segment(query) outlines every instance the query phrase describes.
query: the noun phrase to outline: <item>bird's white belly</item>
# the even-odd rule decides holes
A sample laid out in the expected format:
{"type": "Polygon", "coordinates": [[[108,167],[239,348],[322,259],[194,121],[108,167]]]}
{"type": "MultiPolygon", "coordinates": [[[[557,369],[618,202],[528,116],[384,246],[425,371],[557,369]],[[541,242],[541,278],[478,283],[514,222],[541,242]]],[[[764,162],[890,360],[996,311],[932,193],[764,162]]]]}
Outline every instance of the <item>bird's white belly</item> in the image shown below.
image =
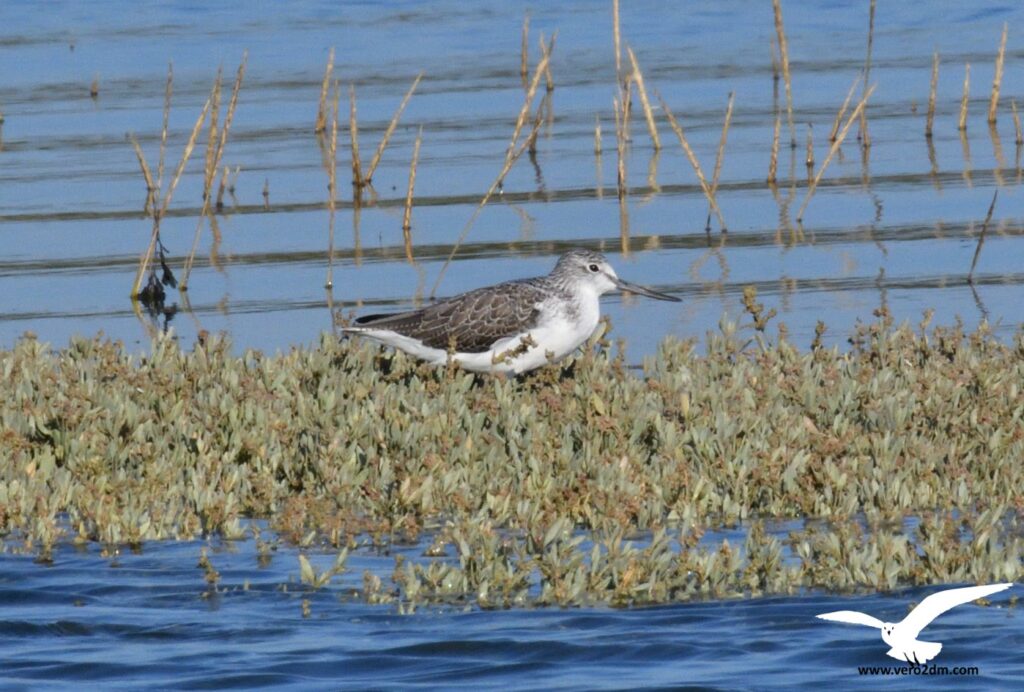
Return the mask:
{"type": "Polygon", "coordinates": [[[456,359],[461,366],[469,370],[487,372],[505,372],[522,373],[562,359],[572,353],[592,335],[599,321],[600,311],[597,295],[590,300],[581,300],[576,314],[572,316],[561,314],[540,324],[531,330],[497,342],[491,350],[480,354],[460,354],[456,359]]]}

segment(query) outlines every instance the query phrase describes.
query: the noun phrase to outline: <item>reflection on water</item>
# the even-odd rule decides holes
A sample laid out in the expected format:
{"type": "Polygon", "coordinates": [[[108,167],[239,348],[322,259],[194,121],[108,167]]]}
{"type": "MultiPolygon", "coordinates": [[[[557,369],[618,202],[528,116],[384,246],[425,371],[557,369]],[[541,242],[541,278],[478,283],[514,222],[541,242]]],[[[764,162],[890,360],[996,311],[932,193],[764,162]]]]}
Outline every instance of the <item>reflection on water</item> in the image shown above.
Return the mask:
{"type": "MultiPolygon", "coordinates": [[[[327,302],[345,310],[377,305],[405,308],[423,299],[425,283],[446,296],[494,281],[546,273],[559,252],[574,245],[604,250],[624,272],[688,298],[679,309],[610,298],[607,308],[635,358],[652,351],[663,335],[702,335],[726,312],[738,317],[740,287],[754,283],[799,345],[809,343],[817,320],[825,319],[836,341],[885,300],[897,319],[917,319],[925,308],[937,307],[939,321],[990,319],[1012,332],[1019,288],[1021,145],[1008,155],[999,131],[973,103],[965,130],[958,129],[963,64],[973,64],[975,86],[990,78],[1002,23],[1024,14],[1018,7],[940,18],[915,7],[884,8],[876,18],[870,57],[869,147],[859,145],[856,125],[820,182],[800,224],[793,219],[809,184],[805,160],[824,161],[831,139],[809,133],[834,131],[840,104],[863,65],[868,8],[795,5],[785,9],[796,130],[808,143],[779,151],[777,183],[764,183],[781,102],[770,50],[775,34],[770,10],[757,12],[736,1],[709,12],[634,2],[622,8],[622,39],[641,65],[662,147],[653,147],[638,91],[616,92],[610,13],[582,2],[530,9],[529,71],[541,60],[535,38],[559,33],[551,57],[551,88],[541,87],[522,131],[529,151],[504,178],[499,194],[468,224],[500,166],[525,94],[520,61],[524,8],[486,2],[469,13],[449,3],[328,8],[305,2],[252,15],[215,9],[190,14],[167,7],[140,17],[113,1],[52,13],[5,7],[0,62],[9,68],[0,95],[4,131],[0,163],[0,284],[7,299],[0,315],[0,342],[8,345],[26,329],[60,345],[73,333],[103,332],[133,342],[170,323],[187,343],[201,330],[229,332],[237,344],[272,349],[313,340],[332,323],[327,302]],[[219,64],[235,64],[247,49],[250,63],[222,163],[220,199],[184,294],[169,290],[165,312],[138,320],[126,296],[147,237],[146,190],[124,132],[133,132],[151,163],[158,157],[167,61],[175,63],[167,168],[178,158],[219,64]],[[339,109],[337,211],[329,214],[327,159],[313,131],[328,50],[334,46],[337,88],[357,85],[359,135],[367,160],[416,74],[424,73],[359,205],[346,184],[351,158],[346,104],[339,109]],[[654,96],[672,106],[720,204],[728,235],[710,231],[708,203],[654,96]],[[966,283],[978,223],[995,188],[1002,191],[973,287],[966,283]],[[406,255],[402,221],[412,145],[423,127],[410,234],[414,263],[406,255]],[[623,118],[625,197],[617,196],[614,97],[630,102],[623,118]],[[933,137],[922,136],[935,49],[939,56],[933,137]],[[468,229],[450,271],[441,271],[463,229],[468,229]],[[93,99],[88,90],[96,75],[102,88],[93,99]],[[334,293],[322,293],[326,273],[334,293]]],[[[202,205],[204,132],[161,227],[169,263],[177,271],[187,254],[202,205]]],[[[1024,84],[1010,43],[999,124],[1012,122],[1010,103],[1024,84]]]]}

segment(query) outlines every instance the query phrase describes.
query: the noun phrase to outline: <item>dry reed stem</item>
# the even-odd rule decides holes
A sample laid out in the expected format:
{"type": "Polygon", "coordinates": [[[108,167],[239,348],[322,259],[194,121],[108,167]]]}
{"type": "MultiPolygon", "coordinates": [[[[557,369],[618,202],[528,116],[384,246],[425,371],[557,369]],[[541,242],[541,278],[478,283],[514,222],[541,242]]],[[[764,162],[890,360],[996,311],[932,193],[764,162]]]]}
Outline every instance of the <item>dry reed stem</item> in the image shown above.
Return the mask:
{"type": "Polygon", "coordinates": [[[333,286],[334,237],[337,194],[337,140],[340,115],[340,82],[335,80],[331,124],[331,135],[328,148],[329,159],[327,168],[328,178],[329,239],[328,248],[328,266],[325,286],[329,291],[333,286]]]}
{"type": "Polygon", "coordinates": [[[773,83],[777,84],[780,79],[780,69],[776,40],[773,35],[770,39],[770,49],[773,83]]]}
{"type": "Polygon", "coordinates": [[[163,203],[159,210],[153,209],[152,213],[153,221],[150,243],[139,265],[131,294],[133,298],[138,297],[143,275],[148,268],[155,250],[160,228],[160,221],[165,216],[174,192],[193,149],[197,138],[211,106],[211,99],[208,98],[191,132],[179,164],[164,196],[163,203]]]}
{"type": "Polygon", "coordinates": [[[208,138],[204,162],[204,180],[203,195],[204,201],[209,198],[211,191],[213,178],[215,174],[217,166],[214,159],[216,152],[219,133],[218,125],[221,97],[222,69],[218,68],[211,94],[211,103],[210,118],[208,126],[208,138]]]}
{"type": "Polygon", "coordinates": [[[788,54],[788,45],[784,28],[780,0],[772,0],[775,26],[785,87],[787,107],[787,120],[791,138],[791,148],[796,146],[793,112],[791,78],[788,54]]]}
{"type": "MultiPolygon", "coordinates": [[[[548,61],[545,71],[546,89],[548,93],[552,92],[555,88],[552,74],[551,72],[550,61],[548,61]]],[[[550,45],[545,42],[545,38],[543,33],[541,33],[539,39],[539,44],[542,58],[546,56],[553,48],[554,40],[551,41],[550,45]]]]}
{"type": "Polygon", "coordinates": [[[973,276],[976,266],[985,238],[986,234],[995,206],[998,194],[998,190],[996,190],[993,195],[976,247],[967,279],[967,283],[973,285],[974,281],[973,276]]]}
{"type": "Polygon", "coordinates": [[[362,195],[360,189],[364,184],[362,176],[358,142],[358,132],[356,98],[354,84],[350,84],[349,94],[350,98],[350,112],[349,127],[352,151],[352,156],[351,165],[353,174],[352,183],[356,189],[354,202],[357,203],[362,195]]]}
{"type": "Polygon", "coordinates": [[[223,210],[223,196],[226,189],[228,176],[229,176],[229,166],[225,165],[222,171],[218,188],[215,209],[219,211],[223,210]]]}
{"type": "Polygon", "coordinates": [[[802,222],[803,214],[821,179],[825,170],[846,137],[851,126],[858,118],[861,112],[865,107],[869,98],[875,89],[876,85],[871,85],[853,111],[840,132],[835,142],[832,143],[830,150],[814,178],[809,185],[806,195],[796,217],[798,222],[802,222]]]}
{"type": "Polygon", "coordinates": [[[697,176],[703,192],[718,218],[722,231],[725,232],[727,228],[722,214],[715,197],[703,173],[698,160],[690,146],[681,127],[662,97],[658,95],[659,100],[672,128],[676,135],[687,157],[697,176]]]}
{"type": "Polygon", "coordinates": [[[90,87],[90,97],[94,99],[98,98],[99,94],[99,75],[95,74],[90,87]]]}
{"type": "Polygon", "coordinates": [[[939,55],[937,51],[933,55],[933,60],[927,113],[926,120],[925,136],[929,138],[933,137],[933,126],[935,113],[937,94],[937,88],[939,68],[939,55]]]}
{"type": "Polygon", "coordinates": [[[224,150],[233,119],[237,104],[240,90],[246,69],[247,63],[247,50],[243,52],[242,59],[236,73],[236,78],[232,90],[232,95],[228,107],[224,122],[219,139],[215,161],[218,167],[222,159],[224,150]]]}
{"type": "Polygon", "coordinates": [[[539,105],[529,134],[524,145],[533,157],[537,152],[536,144],[540,129],[544,121],[544,114],[550,102],[550,91],[542,99],[539,105]]]}
{"type": "Polygon", "coordinates": [[[414,263],[412,247],[411,226],[411,219],[416,171],[422,138],[422,126],[420,126],[414,146],[413,154],[410,166],[407,195],[406,197],[402,228],[406,258],[410,263],[414,263]]]}
{"type": "Polygon", "coordinates": [[[616,84],[620,83],[622,79],[621,58],[620,20],[619,0],[613,0],[613,40],[615,56],[616,84]]]}
{"type": "Polygon", "coordinates": [[[212,186],[216,173],[217,165],[215,159],[219,132],[218,127],[218,120],[222,83],[222,71],[219,67],[210,94],[211,101],[210,116],[208,127],[208,139],[205,154],[203,184],[203,202],[194,232],[193,242],[186,259],[179,290],[188,291],[188,280],[200,240],[202,227],[209,211],[212,193],[212,186]]]}
{"type": "Polygon", "coordinates": [[[808,122],[807,127],[806,146],[805,163],[808,168],[813,168],[814,164],[814,157],[812,133],[812,124],[808,122]]]}
{"type": "MultiPolygon", "coordinates": [[[[876,0],[871,0],[869,10],[869,28],[865,66],[863,73],[863,85],[862,100],[867,91],[870,75],[871,60],[873,41],[873,33],[876,5],[876,0]]],[[[870,137],[868,132],[867,119],[867,113],[866,108],[861,111],[859,137],[862,141],[862,145],[866,148],[870,146],[870,137]]]]}
{"type": "Polygon", "coordinates": [[[529,75],[528,64],[528,46],[529,24],[530,18],[529,13],[525,13],[522,29],[521,48],[520,75],[524,90],[527,88],[529,75]]]}
{"type": "Polygon", "coordinates": [[[388,143],[396,128],[399,120],[414,92],[422,78],[424,72],[420,72],[410,87],[407,91],[392,118],[378,146],[365,176],[365,184],[371,184],[374,173],[380,161],[388,143]]]}
{"type": "Polygon", "coordinates": [[[831,143],[836,140],[837,134],[843,118],[856,87],[860,80],[860,74],[853,81],[841,106],[837,113],[828,139],[831,143]]]}
{"type": "Polygon", "coordinates": [[[965,76],[963,84],[963,91],[959,118],[958,123],[958,129],[962,131],[966,131],[966,127],[969,96],[970,72],[970,62],[965,64],[965,76]]]}
{"type": "Polygon", "coordinates": [[[999,48],[995,64],[995,73],[990,98],[988,113],[988,122],[993,125],[997,120],[997,110],[1004,65],[1005,51],[1008,32],[1008,25],[1004,22],[999,48]]]}
{"type": "Polygon", "coordinates": [[[624,131],[624,103],[617,98],[613,99],[613,106],[615,114],[616,134],[617,170],[617,192],[620,203],[627,195],[626,185],[625,154],[625,149],[626,143],[624,131]]]}
{"type": "Polygon", "coordinates": [[[165,157],[169,125],[169,116],[171,101],[173,90],[173,64],[169,62],[168,69],[168,73],[165,88],[165,95],[160,147],[157,172],[156,186],[157,190],[162,189],[165,163],[165,157]]]}
{"type": "Polygon", "coordinates": [[[150,213],[155,207],[154,199],[157,189],[152,178],[150,170],[145,160],[144,155],[138,142],[134,134],[129,134],[129,138],[137,156],[147,188],[147,194],[145,208],[146,213],[150,213]]]}
{"type": "Polygon", "coordinates": [[[623,121],[622,128],[626,142],[632,141],[631,132],[632,97],[633,73],[629,72],[623,81],[622,106],[623,121]]]}
{"type": "Polygon", "coordinates": [[[595,115],[594,147],[594,155],[600,156],[602,152],[602,134],[600,120],[599,116],[595,115]]]}
{"type": "MultiPolygon", "coordinates": [[[[475,221],[495,192],[501,185],[505,177],[514,164],[526,149],[525,144],[517,149],[515,147],[527,114],[542,75],[550,58],[550,50],[547,55],[542,57],[535,70],[525,97],[523,106],[518,117],[502,169],[477,206],[460,233],[458,238],[441,269],[434,283],[429,297],[434,298],[438,287],[447,269],[475,221]]],[[[553,47],[555,36],[554,34],[549,45],[553,47]]],[[[358,204],[355,211],[358,212],[358,204]]]]}
{"type": "Polygon", "coordinates": [[[650,135],[655,149],[659,150],[661,145],[653,113],[644,84],[643,76],[635,56],[634,52],[631,47],[627,46],[627,53],[630,59],[632,67],[632,75],[637,87],[650,135]]]}
{"type": "Polygon", "coordinates": [[[771,186],[777,182],[777,171],[781,124],[781,114],[776,110],[769,166],[767,181],[771,186]]]}
{"type": "Polygon", "coordinates": [[[331,47],[322,81],[318,109],[314,131],[316,133],[320,133],[325,131],[327,126],[327,100],[331,77],[333,72],[335,52],[335,48],[331,47]]]}
{"type": "Polygon", "coordinates": [[[1022,127],[1020,118],[1017,107],[1016,101],[1012,99],[1011,104],[1012,113],[1015,129],[1015,144],[1019,146],[1024,144],[1024,132],[1022,132],[1022,127]]]}
{"type": "MultiPolygon", "coordinates": [[[[723,126],[721,134],[710,188],[713,195],[717,194],[717,190],[720,174],[724,159],[724,152],[727,140],[728,131],[730,126],[734,103],[734,92],[730,92],[726,111],[723,122],[723,126]]],[[[710,231],[711,211],[709,207],[706,223],[706,231],[710,231]]]]}
{"type": "MultiPolygon", "coordinates": [[[[516,156],[516,146],[523,127],[529,114],[533,99],[539,85],[540,79],[544,72],[550,59],[550,52],[542,57],[536,68],[525,96],[523,105],[517,117],[512,136],[506,152],[505,160],[501,174],[496,182],[496,187],[501,185],[505,175],[511,168],[512,163],[516,156]]],[[[556,38],[553,34],[551,41],[551,46],[556,38]]]]}
{"type": "MultiPolygon", "coordinates": [[[[204,174],[203,204],[197,225],[192,246],[186,259],[181,282],[181,291],[188,290],[188,281],[198,247],[203,220],[209,215],[213,184],[225,149],[247,63],[247,51],[244,51],[240,64],[237,70],[231,96],[223,125],[218,129],[217,123],[220,107],[222,86],[221,69],[218,70],[212,95],[211,116],[204,174]]],[[[218,193],[215,209],[220,210],[227,172],[225,167],[218,193]]]]}

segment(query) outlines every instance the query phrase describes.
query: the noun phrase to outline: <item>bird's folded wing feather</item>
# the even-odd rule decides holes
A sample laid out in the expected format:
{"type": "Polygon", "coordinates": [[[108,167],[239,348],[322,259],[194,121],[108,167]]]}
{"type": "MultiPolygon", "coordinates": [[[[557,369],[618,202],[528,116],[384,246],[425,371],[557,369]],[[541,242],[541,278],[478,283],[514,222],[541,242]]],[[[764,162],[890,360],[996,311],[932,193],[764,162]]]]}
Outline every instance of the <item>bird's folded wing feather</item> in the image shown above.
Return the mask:
{"type": "Polygon", "coordinates": [[[883,626],[883,622],[867,614],[856,611],[836,611],[817,615],[816,617],[821,619],[852,624],[863,625],[879,629],[883,626]]]}
{"type": "Polygon", "coordinates": [[[356,320],[355,327],[389,329],[419,340],[433,348],[447,350],[453,339],[456,352],[479,353],[489,351],[495,342],[536,326],[538,313],[536,305],[543,297],[543,292],[526,282],[511,282],[506,284],[475,290],[418,310],[394,315],[371,315],[356,320]]]}
{"type": "Polygon", "coordinates": [[[951,589],[938,592],[927,597],[900,623],[901,630],[916,638],[918,633],[922,630],[933,620],[943,613],[959,605],[967,603],[1006,589],[1013,585],[1012,583],[997,584],[951,589]]]}

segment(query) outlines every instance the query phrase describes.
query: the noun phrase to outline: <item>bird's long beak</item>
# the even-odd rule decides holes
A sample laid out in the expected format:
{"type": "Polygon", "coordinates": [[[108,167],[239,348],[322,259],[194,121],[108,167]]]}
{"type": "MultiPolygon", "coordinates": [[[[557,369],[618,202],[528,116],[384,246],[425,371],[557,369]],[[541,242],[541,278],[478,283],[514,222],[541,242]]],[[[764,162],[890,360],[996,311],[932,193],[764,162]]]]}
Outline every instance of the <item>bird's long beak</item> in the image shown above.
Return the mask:
{"type": "Polygon", "coordinates": [[[680,298],[667,294],[655,291],[645,287],[625,281],[616,277],[609,277],[620,290],[649,297],[660,300],[676,302],[681,302],[680,298]]]}

